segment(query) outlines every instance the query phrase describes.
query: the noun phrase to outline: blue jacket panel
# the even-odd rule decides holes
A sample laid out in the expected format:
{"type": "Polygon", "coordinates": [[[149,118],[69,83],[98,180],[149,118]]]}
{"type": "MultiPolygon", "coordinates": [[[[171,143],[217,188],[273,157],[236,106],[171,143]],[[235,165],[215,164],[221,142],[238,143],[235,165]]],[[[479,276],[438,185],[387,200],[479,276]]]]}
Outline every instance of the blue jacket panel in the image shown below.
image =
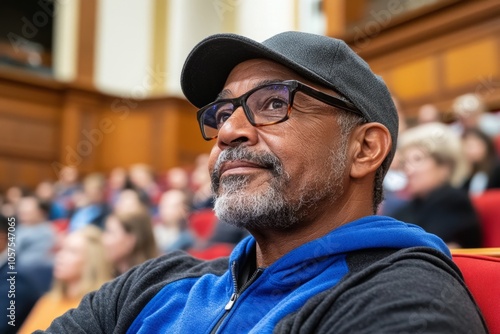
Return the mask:
{"type": "Polygon", "coordinates": [[[173,333],[209,333],[218,326],[219,332],[238,333],[270,333],[281,319],[300,308],[312,297],[335,286],[349,271],[346,261],[346,253],[373,248],[386,248],[397,249],[422,246],[435,249],[450,256],[449,250],[439,238],[414,225],[406,224],[388,217],[376,216],[369,216],[342,226],[322,237],[300,246],[284,256],[267,268],[261,268],[261,274],[244,290],[235,283],[239,265],[242,265],[255,246],[255,239],[251,237],[245,238],[234,250],[229,259],[230,268],[222,275],[206,274],[202,276],[182,278],[166,285],[143,309],[129,328],[128,333],[168,332],[173,333]]]}

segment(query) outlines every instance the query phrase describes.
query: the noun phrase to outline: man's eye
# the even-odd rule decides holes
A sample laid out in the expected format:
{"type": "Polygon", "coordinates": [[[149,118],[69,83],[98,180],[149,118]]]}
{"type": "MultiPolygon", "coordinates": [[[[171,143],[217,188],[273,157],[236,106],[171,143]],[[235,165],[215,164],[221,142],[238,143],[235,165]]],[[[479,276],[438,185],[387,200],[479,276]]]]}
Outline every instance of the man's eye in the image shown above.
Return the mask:
{"type": "Polygon", "coordinates": [[[272,98],[274,99],[269,99],[263,106],[262,110],[282,110],[282,109],[287,107],[287,102],[277,98],[272,98]]]}
{"type": "Polygon", "coordinates": [[[217,112],[215,116],[216,123],[218,128],[220,128],[225,122],[232,114],[232,111],[228,109],[222,109],[217,112]]]}

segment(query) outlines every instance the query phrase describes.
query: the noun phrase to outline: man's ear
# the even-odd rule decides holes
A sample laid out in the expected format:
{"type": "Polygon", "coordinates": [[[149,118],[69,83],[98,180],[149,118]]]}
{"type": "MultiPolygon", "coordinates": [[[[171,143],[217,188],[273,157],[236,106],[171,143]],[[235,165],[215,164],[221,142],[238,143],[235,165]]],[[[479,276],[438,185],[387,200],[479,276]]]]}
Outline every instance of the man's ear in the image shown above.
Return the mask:
{"type": "Polygon", "coordinates": [[[387,128],[382,124],[373,122],[364,124],[358,127],[353,131],[351,139],[353,144],[353,158],[350,172],[350,176],[354,178],[362,178],[368,174],[376,171],[389,153],[391,149],[391,137],[387,128]]]}

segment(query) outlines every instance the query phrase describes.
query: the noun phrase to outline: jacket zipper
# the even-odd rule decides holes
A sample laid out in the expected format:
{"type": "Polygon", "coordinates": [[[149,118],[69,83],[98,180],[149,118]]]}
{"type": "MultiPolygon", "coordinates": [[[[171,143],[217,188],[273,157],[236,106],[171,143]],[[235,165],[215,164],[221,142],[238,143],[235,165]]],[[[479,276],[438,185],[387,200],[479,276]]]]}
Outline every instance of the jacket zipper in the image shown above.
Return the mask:
{"type": "Polygon", "coordinates": [[[236,265],[236,261],[233,261],[231,265],[231,271],[234,289],[234,291],[225,307],[225,312],[210,333],[217,333],[220,326],[228,315],[232,308],[234,304],[242,293],[261,275],[264,269],[257,268],[252,275],[239,290],[237,284],[236,265]]]}

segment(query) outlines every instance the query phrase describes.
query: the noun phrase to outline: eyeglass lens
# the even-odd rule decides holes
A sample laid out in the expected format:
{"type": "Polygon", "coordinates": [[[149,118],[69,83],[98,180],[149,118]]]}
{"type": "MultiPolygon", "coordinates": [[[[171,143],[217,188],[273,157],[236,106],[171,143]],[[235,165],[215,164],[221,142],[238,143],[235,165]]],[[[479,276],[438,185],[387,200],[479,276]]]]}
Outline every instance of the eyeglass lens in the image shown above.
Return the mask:
{"type": "MultiPolygon", "coordinates": [[[[281,121],[288,113],[290,98],[290,89],[287,85],[279,84],[266,85],[252,92],[242,100],[242,104],[248,119],[253,125],[261,125],[270,124],[281,121]]],[[[233,102],[225,100],[214,104],[207,108],[203,114],[201,119],[206,137],[212,137],[217,136],[219,130],[228,118],[230,117],[237,107],[233,102]]]]}

